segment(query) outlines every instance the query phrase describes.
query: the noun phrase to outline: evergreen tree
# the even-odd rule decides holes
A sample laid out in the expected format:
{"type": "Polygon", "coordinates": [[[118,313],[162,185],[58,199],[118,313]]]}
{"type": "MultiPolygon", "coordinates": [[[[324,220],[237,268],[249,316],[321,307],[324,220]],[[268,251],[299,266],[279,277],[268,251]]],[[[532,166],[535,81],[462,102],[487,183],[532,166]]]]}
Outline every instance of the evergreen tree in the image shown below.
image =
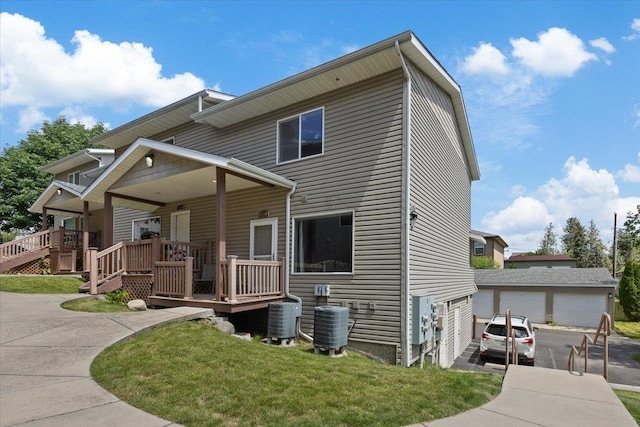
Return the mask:
{"type": "Polygon", "coordinates": [[[623,228],[619,229],[617,234],[617,246],[619,259],[622,261],[619,265],[623,265],[629,259],[640,263],[640,204],[637,207],[637,212],[628,212],[623,228]]]}
{"type": "Polygon", "coordinates": [[[557,253],[557,237],[554,231],[553,225],[551,222],[545,229],[544,235],[540,243],[540,246],[535,253],[537,255],[553,255],[557,253]]]}
{"type": "Polygon", "coordinates": [[[0,229],[4,231],[33,229],[39,227],[41,214],[30,213],[28,209],[51,182],[51,177],[37,171],[40,167],[80,150],[92,146],[89,142],[90,138],[104,132],[105,128],[101,123],[91,128],[86,128],[81,124],[69,124],[63,116],[52,122],[45,121],[40,130],[30,130],[27,134],[27,138],[18,142],[16,146],[5,147],[0,158],[0,229]]]}
{"type": "Polygon", "coordinates": [[[586,261],[587,255],[587,241],[586,230],[577,218],[571,216],[567,221],[563,231],[562,241],[565,253],[566,253],[573,258],[577,259],[577,266],[580,268],[584,268],[588,262],[586,261]]]}
{"type": "Polygon", "coordinates": [[[604,243],[602,241],[599,236],[599,232],[593,220],[591,220],[589,229],[587,235],[587,239],[585,263],[584,267],[591,267],[593,268],[608,267],[608,260],[604,243]]]}
{"type": "Polygon", "coordinates": [[[629,260],[625,264],[625,268],[620,283],[619,292],[620,304],[626,316],[632,321],[640,321],[640,263],[629,260]]]}

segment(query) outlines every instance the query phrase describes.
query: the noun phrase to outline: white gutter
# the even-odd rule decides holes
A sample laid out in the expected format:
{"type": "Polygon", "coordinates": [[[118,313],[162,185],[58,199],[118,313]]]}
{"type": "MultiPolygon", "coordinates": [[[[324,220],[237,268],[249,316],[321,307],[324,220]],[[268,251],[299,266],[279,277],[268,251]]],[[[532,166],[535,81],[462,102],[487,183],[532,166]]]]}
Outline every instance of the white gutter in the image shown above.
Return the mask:
{"type": "MultiPolygon", "coordinates": [[[[285,255],[285,261],[283,267],[285,270],[285,279],[284,288],[285,296],[296,301],[300,305],[300,309],[302,312],[302,300],[300,297],[290,293],[289,287],[290,275],[290,260],[291,216],[290,212],[291,210],[291,196],[296,192],[297,184],[295,181],[291,189],[287,194],[286,199],[286,210],[285,214],[286,230],[285,255]]],[[[297,320],[297,331],[298,335],[303,337],[307,341],[313,342],[313,338],[301,331],[301,321],[297,320]]]]}
{"type": "Polygon", "coordinates": [[[403,178],[403,196],[404,200],[403,215],[403,229],[401,241],[404,249],[401,253],[404,258],[402,261],[401,278],[401,283],[405,285],[401,290],[401,298],[403,298],[404,318],[401,329],[401,339],[403,351],[404,366],[409,368],[411,361],[411,334],[409,326],[410,318],[409,314],[410,306],[410,235],[410,227],[409,216],[410,208],[411,148],[410,142],[411,128],[411,78],[402,53],[400,48],[399,41],[395,40],[395,46],[399,56],[405,76],[405,87],[403,95],[403,102],[405,105],[403,117],[403,136],[405,148],[406,161],[405,174],[403,178]]]}

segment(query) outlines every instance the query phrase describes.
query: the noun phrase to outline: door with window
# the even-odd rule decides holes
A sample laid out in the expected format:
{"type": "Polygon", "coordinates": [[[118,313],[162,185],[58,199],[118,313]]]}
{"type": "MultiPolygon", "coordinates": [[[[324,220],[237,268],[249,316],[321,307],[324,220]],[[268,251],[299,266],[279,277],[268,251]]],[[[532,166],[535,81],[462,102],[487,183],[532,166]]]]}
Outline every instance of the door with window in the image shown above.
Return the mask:
{"type": "Polygon", "coordinates": [[[277,218],[270,219],[251,220],[250,243],[250,260],[276,261],[277,257],[277,218]]]}

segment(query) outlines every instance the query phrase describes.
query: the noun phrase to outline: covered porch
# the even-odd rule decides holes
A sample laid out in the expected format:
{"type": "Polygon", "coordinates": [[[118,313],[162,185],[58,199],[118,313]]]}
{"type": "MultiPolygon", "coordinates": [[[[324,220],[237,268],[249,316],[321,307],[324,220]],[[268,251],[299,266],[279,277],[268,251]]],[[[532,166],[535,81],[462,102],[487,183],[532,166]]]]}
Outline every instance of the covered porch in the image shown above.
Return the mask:
{"type": "Polygon", "coordinates": [[[245,233],[238,242],[238,205],[253,206],[245,200],[241,203],[235,202],[234,212],[228,210],[228,194],[243,194],[250,192],[265,194],[283,208],[295,185],[292,181],[233,158],[225,158],[140,138],[119,156],[100,177],[83,192],[81,199],[85,202],[102,204],[105,248],[102,252],[92,248],[88,249],[89,293],[100,293],[121,287],[125,289],[135,282],[139,288],[148,289],[148,305],[170,307],[183,305],[212,308],[224,314],[264,307],[271,301],[284,299],[286,286],[286,262],[273,251],[271,256],[263,257],[243,249],[249,246],[249,224],[259,212],[251,210],[251,221],[243,219],[241,223],[245,233]],[[159,236],[143,240],[113,242],[114,230],[114,207],[122,207],[166,216],[179,214],[185,204],[193,204],[193,200],[209,200],[215,212],[192,211],[191,215],[199,217],[197,221],[189,219],[187,227],[192,227],[186,239],[174,234],[173,223],[170,238],[165,224],[164,238],[159,236]],[[235,234],[230,242],[227,237],[231,217],[235,234]],[[205,225],[212,232],[203,232],[202,217],[210,218],[205,225]],[[235,252],[228,253],[229,244],[235,252]]]}

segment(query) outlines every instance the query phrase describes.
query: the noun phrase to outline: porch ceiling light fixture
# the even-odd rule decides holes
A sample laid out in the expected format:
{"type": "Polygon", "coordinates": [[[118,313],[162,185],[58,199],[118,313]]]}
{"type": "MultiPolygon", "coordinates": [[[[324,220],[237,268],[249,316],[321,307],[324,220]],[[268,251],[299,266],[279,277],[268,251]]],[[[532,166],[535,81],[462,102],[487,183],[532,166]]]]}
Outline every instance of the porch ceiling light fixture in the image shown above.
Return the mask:
{"type": "Polygon", "coordinates": [[[418,217],[417,209],[415,206],[411,206],[410,211],[409,217],[410,221],[410,229],[413,230],[415,223],[418,217]]]}
{"type": "Polygon", "coordinates": [[[146,166],[150,168],[153,166],[154,158],[152,154],[148,154],[147,156],[146,154],[145,160],[146,166]]]}

